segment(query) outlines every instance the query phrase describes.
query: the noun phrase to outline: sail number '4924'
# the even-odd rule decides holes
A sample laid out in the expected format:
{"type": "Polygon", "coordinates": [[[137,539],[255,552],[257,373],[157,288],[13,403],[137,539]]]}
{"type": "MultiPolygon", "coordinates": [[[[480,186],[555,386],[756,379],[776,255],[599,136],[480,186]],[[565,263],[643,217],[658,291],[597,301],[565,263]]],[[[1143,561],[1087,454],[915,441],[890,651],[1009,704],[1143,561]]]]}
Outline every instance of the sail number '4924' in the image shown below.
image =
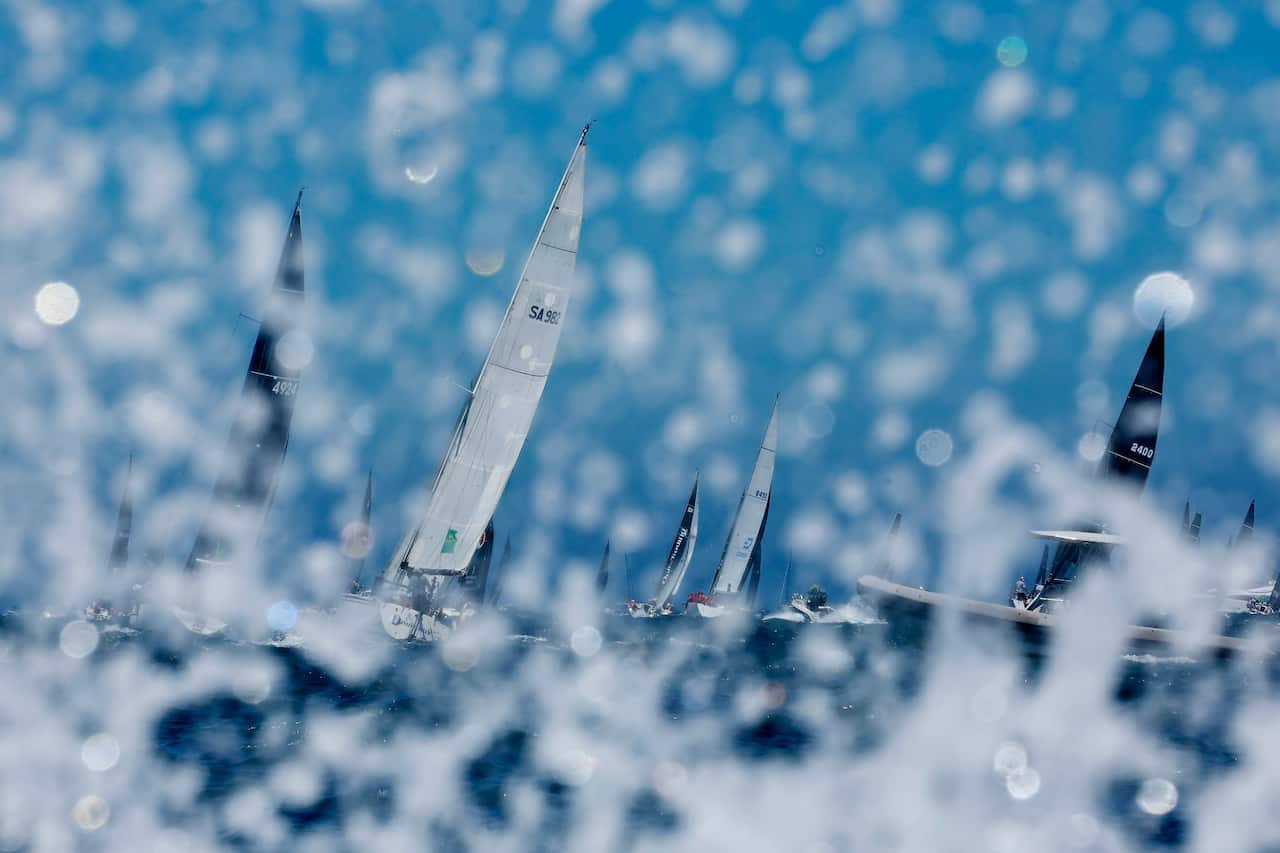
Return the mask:
{"type": "Polygon", "coordinates": [[[280,379],[275,381],[271,393],[278,396],[292,396],[296,395],[300,383],[296,380],[286,380],[280,379]]]}
{"type": "Polygon", "coordinates": [[[537,305],[531,305],[529,311],[529,318],[543,322],[552,325],[557,325],[560,323],[562,312],[537,305]]]}

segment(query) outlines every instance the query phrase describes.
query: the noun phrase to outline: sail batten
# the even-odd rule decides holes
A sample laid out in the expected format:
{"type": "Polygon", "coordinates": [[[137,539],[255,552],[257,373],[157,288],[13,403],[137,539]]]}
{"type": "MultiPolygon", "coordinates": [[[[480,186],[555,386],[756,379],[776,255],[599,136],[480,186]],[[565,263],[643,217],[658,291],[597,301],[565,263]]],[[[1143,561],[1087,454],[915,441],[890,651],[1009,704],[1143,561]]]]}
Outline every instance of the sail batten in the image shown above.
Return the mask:
{"type": "Polygon", "coordinates": [[[732,595],[740,592],[747,579],[753,549],[761,536],[769,502],[776,457],[778,403],[775,399],[762,442],[758,451],[751,477],[739,500],[711,587],[712,595],[732,595]]]}
{"type": "Polygon", "coordinates": [[[582,220],[586,134],[584,129],[541,225],[498,330],[465,403],[448,450],[437,473],[415,536],[405,551],[398,551],[384,576],[385,581],[403,586],[410,572],[449,578],[464,575],[503,493],[526,440],[555,359],[566,310],[569,305],[582,220]]]}

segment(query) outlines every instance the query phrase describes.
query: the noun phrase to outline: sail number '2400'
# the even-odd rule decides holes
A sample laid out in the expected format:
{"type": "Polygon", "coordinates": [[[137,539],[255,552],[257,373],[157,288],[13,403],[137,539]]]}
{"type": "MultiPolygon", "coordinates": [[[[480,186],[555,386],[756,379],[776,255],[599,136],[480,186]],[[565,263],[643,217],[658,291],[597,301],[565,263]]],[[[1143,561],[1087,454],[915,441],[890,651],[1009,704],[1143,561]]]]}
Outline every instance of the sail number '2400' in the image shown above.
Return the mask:
{"type": "Polygon", "coordinates": [[[1131,445],[1131,452],[1132,452],[1144,458],[1149,459],[1153,458],[1154,454],[1154,449],[1146,447],[1136,442],[1131,445]]]}
{"type": "Polygon", "coordinates": [[[551,325],[557,325],[560,323],[562,312],[537,305],[530,305],[528,317],[551,325]]]}

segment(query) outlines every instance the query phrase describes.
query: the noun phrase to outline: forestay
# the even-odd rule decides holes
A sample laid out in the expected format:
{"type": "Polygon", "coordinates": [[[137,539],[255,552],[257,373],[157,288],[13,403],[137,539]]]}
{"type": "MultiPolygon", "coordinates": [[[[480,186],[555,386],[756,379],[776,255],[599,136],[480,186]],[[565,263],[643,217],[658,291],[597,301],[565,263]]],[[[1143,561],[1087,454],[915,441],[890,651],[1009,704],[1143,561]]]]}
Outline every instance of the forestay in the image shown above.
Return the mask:
{"type": "Polygon", "coordinates": [[[524,444],[555,357],[572,287],[582,219],[586,133],[584,129],[555,195],[495,339],[461,415],[450,446],[434,482],[426,512],[419,526],[410,532],[387,573],[387,580],[403,581],[403,572],[414,571],[435,575],[463,575],[496,508],[524,444]]]}
{"type": "Polygon", "coordinates": [[[763,531],[763,524],[770,494],[776,456],[777,428],[777,399],[774,404],[750,480],[740,499],[712,584],[711,593],[717,595],[731,595],[739,592],[745,581],[753,550],[763,531]]]}

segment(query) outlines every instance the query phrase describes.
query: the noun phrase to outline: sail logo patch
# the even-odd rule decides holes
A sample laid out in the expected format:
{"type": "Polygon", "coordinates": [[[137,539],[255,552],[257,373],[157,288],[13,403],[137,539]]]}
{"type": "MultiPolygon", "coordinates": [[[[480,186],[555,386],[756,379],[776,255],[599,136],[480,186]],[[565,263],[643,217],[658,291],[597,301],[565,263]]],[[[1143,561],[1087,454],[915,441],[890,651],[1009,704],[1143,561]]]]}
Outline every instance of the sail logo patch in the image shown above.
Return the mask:
{"type": "Polygon", "coordinates": [[[453,552],[456,546],[458,537],[457,530],[451,528],[447,531],[441,553],[447,554],[453,552]]]}

